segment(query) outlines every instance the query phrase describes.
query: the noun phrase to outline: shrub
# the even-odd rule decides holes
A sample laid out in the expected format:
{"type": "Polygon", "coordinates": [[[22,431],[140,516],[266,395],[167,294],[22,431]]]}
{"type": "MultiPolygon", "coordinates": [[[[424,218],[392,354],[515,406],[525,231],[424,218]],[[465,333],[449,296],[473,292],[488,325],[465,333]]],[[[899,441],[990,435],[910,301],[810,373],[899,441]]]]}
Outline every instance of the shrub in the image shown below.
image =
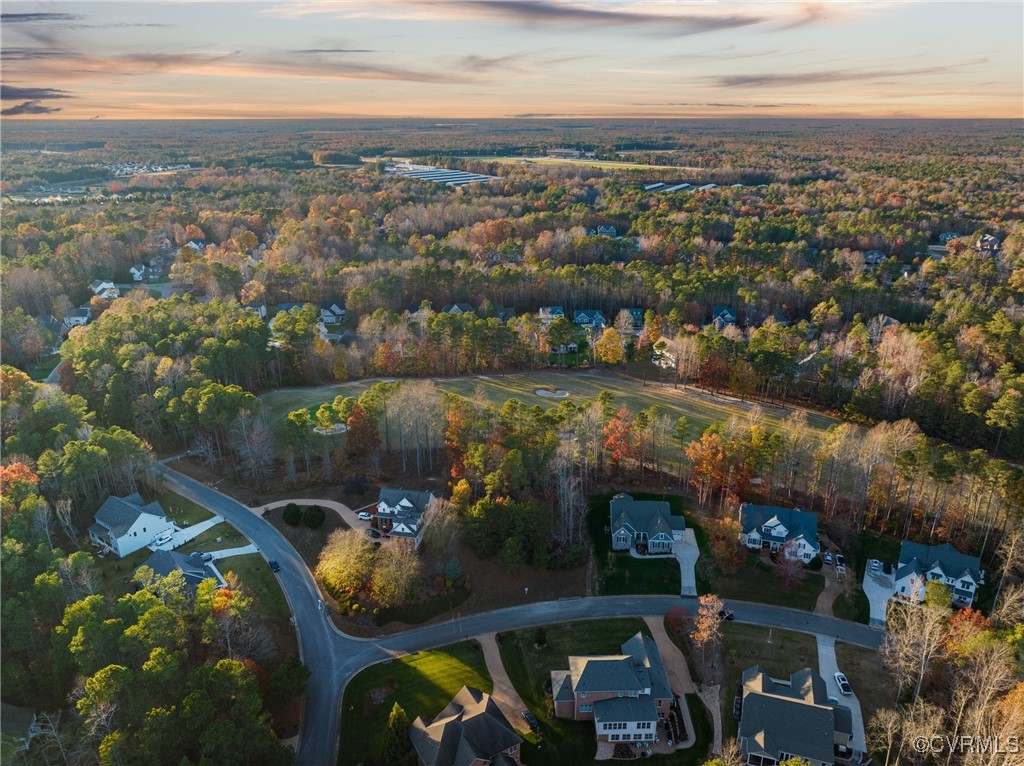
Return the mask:
{"type": "Polygon", "coordinates": [[[343,486],[344,492],[349,495],[363,495],[369,488],[370,482],[366,474],[352,474],[346,480],[343,486]]]}
{"type": "Polygon", "coordinates": [[[821,570],[823,566],[823,561],[820,556],[816,556],[809,562],[807,566],[809,570],[817,572],[821,570]]]}
{"type": "Polygon", "coordinates": [[[536,647],[541,648],[545,647],[547,643],[546,633],[543,627],[540,627],[536,629],[534,636],[534,642],[536,647]]]}
{"type": "Polygon", "coordinates": [[[325,518],[325,513],[322,507],[318,505],[314,505],[306,508],[302,515],[302,521],[305,526],[311,529],[316,529],[323,525],[325,518]]]}
{"type": "Polygon", "coordinates": [[[282,517],[285,523],[291,526],[297,526],[300,522],[302,518],[302,511],[299,506],[293,503],[289,503],[284,509],[282,513],[282,517]]]}

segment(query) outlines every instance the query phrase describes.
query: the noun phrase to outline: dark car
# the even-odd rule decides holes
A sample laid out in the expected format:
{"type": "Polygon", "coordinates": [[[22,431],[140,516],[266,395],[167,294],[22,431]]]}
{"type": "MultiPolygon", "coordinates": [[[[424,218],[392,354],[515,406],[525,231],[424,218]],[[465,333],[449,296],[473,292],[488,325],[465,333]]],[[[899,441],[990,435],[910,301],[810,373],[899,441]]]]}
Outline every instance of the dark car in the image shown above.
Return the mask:
{"type": "Polygon", "coordinates": [[[539,729],[539,723],[535,715],[529,710],[523,710],[521,714],[523,718],[527,723],[531,731],[537,732],[539,729]]]}
{"type": "Polygon", "coordinates": [[[366,528],[364,533],[374,539],[380,538],[381,534],[377,530],[370,528],[366,528]]]}
{"type": "Polygon", "coordinates": [[[734,620],[734,612],[722,610],[718,612],[719,619],[726,621],[730,621],[734,620]]]}
{"type": "Polygon", "coordinates": [[[835,565],[838,567],[845,566],[845,557],[841,554],[837,554],[835,558],[835,565]]]}
{"type": "Polygon", "coordinates": [[[270,560],[269,565],[273,572],[280,572],[281,568],[280,564],[275,560],[270,560]]]}

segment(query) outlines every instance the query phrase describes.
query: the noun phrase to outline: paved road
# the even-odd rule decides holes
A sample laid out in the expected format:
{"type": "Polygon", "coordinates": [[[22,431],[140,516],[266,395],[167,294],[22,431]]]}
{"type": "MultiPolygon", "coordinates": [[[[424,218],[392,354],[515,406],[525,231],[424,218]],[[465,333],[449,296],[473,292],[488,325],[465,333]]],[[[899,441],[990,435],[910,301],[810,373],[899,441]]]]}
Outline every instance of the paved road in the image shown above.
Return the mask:
{"type": "MultiPolygon", "coordinates": [[[[403,654],[430,649],[486,633],[580,620],[630,616],[661,615],[679,604],[695,613],[697,598],[668,596],[636,596],[573,598],[511,607],[426,626],[379,639],[359,639],[340,632],[321,610],[319,591],[302,559],[286,539],[269,523],[235,500],[175,470],[161,466],[166,486],[228,520],[253,542],[265,557],[281,563],[280,582],[293,611],[302,660],[312,671],[308,684],[297,759],[300,764],[319,766],[336,762],[341,696],[348,681],[367,666],[403,654]]],[[[738,601],[726,601],[726,608],[734,612],[736,621],[829,636],[870,648],[879,648],[884,634],[865,625],[782,607],[738,601]]]]}

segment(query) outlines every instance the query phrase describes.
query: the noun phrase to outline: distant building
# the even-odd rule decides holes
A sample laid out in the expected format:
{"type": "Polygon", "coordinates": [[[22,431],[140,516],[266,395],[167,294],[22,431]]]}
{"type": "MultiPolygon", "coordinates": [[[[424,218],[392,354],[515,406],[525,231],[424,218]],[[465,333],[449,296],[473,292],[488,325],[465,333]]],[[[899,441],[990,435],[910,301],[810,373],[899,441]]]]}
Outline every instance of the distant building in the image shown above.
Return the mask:
{"type": "Polygon", "coordinates": [[[952,232],[945,232],[939,235],[938,239],[941,244],[946,245],[950,242],[963,236],[952,232]]]}
{"type": "Polygon", "coordinates": [[[615,226],[607,225],[603,225],[597,227],[597,235],[602,236],[612,237],[613,238],[617,236],[617,231],[615,226]]]}
{"type": "Polygon", "coordinates": [[[416,752],[420,766],[520,766],[520,748],[523,740],[513,728],[490,695],[472,687],[463,686],[448,705],[432,721],[421,716],[416,718],[409,730],[409,736],[416,752]]]}
{"type": "Polygon", "coordinates": [[[697,191],[705,191],[715,189],[718,185],[714,183],[709,183],[698,187],[697,191]]]}
{"type": "Polygon", "coordinates": [[[887,256],[881,250],[873,249],[875,250],[870,250],[864,253],[864,261],[866,265],[873,266],[878,266],[886,260],[887,256]]]}
{"type": "Polygon", "coordinates": [[[379,494],[376,513],[373,520],[374,526],[387,536],[412,540],[418,548],[428,521],[425,517],[429,505],[436,497],[430,492],[409,491],[401,489],[382,488],[379,494]]]}
{"type": "Polygon", "coordinates": [[[987,234],[983,234],[978,241],[976,247],[978,253],[985,256],[995,256],[1001,251],[1001,241],[994,236],[987,234]]]}
{"type": "Polygon", "coordinates": [[[471,305],[467,303],[448,304],[442,308],[441,313],[456,315],[460,315],[472,313],[475,313],[475,308],[471,305]]]}
{"type": "Polygon", "coordinates": [[[143,281],[145,277],[147,267],[141,263],[130,266],[129,271],[130,275],[134,281],[139,282],[143,281]]]}
{"type": "Polygon", "coordinates": [[[65,326],[69,329],[73,327],[86,325],[91,319],[91,308],[88,306],[81,306],[65,312],[63,321],[65,326]]]}
{"type": "Polygon", "coordinates": [[[562,306],[541,306],[538,312],[538,316],[542,323],[549,324],[556,319],[565,317],[565,313],[562,306]]]}
{"type": "Polygon", "coordinates": [[[643,191],[653,191],[665,188],[667,183],[661,182],[657,182],[655,183],[647,184],[643,186],[643,191]]]}
{"type": "Polygon", "coordinates": [[[199,584],[206,579],[211,579],[215,581],[218,587],[225,587],[225,581],[212,561],[204,561],[202,553],[183,554],[164,550],[156,550],[146,561],[143,566],[149,567],[156,575],[167,576],[180,571],[184,581],[186,591],[194,594],[199,584]]]}
{"type": "Polygon", "coordinates": [[[740,543],[751,549],[767,548],[773,552],[784,551],[787,558],[797,558],[806,563],[810,561],[820,553],[820,545],[817,538],[817,515],[800,509],[794,509],[744,503],[740,506],[739,519],[741,526],[740,543]]]}
{"type": "Polygon", "coordinates": [[[717,330],[721,331],[727,326],[734,325],[736,321],[736,316],[731,307],[723,305],[715,305],[712,309],[712,324],[717,330]]]}
{"type": "Polygon", "coordinates": [[[0,702],[0,736],[3,746],[1,752],[10,752],[14,753],[28,750],[32,739],[39,734],[40,730],[36,719],[36,712],[32,708],[20,707],[0,702]]]}
{"type": "Polygon", "coordinates": [[[551,686],[556,717],[577,720],[594,720],[597,740],[609,742],[638,742],[655,741],[659,720],[666,718],[675,701],[659,651],[653,639],[638,632],[621,646],[621,653],[617,655],[573,656],[568,657],[569,670],[551,670],[551,686]]]}
{"type": "Polygon", "coordinates": [[[90,290],[97,296],[108,300],[112,300],[119,297],[119,290],[114,283],[108,280],[102,280],[98,279],[92,281],[89,286],[90,290]]]}
{"type": "Polygon", "coordinates": [[[601,310],[592,309],[588,310],[575,310],[573,319],[574,323],[584,328],[593,330],[602,329],[607,326],[607,321],[601,310]]]}
{"type": "Polygon", "coordinates": [[[339,324],[344,320],[346,313],[343,301],[337,300],[328,300],[320,302],[319,307],[320,321],[330,325],[339,324]]]}
{"type": "Polygon", "coordinates": [[[747,766],[771,766],[793,758],[801,759],[811,766],[833,766],[838,763],[852,764],[856,755],[851,747],[853,732],[851,708],[830,702],[826,684],[820,675],[807,667],[792,673],[788,680],[771,678],[758,664],[743,671],[739,722],[737,738],[741,753],[747,766]]]}

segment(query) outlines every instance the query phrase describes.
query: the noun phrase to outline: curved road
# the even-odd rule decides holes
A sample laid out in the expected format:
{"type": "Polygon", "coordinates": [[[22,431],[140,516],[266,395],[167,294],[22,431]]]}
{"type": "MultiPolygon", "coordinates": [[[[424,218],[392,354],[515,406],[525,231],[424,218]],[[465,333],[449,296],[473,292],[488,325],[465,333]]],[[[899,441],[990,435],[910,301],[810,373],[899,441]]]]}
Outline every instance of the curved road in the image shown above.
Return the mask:
{"type": "MultiPolygon", "coordinates": [[[[239,502],[173,469],[161,465],[160,470],[167,487],[227,519],[256,545],[263,555],[282,564],[278,576],[293,613],[303,662],[312,670],[308,685],[298,751],[297,763],[319,766],[336,762],[341,696],[348,681],[365,667],[397,655],[429,649],[485,633],[584,619],[663,614],[679,604],[695,611],[698,599],[672,596],[634,596],[573,598],[511,607],[436,624],[377,639],[356,638],[340,632],[320,609],[320,593],[307,567],[290,543],[272,526],[239,502]]],[[[884,634],[865,625],[813,613],[771,605],[729,600],[725,606],[734,613],[736,621],[827,636],[870,648],[879,648],[884,634]]]]}

